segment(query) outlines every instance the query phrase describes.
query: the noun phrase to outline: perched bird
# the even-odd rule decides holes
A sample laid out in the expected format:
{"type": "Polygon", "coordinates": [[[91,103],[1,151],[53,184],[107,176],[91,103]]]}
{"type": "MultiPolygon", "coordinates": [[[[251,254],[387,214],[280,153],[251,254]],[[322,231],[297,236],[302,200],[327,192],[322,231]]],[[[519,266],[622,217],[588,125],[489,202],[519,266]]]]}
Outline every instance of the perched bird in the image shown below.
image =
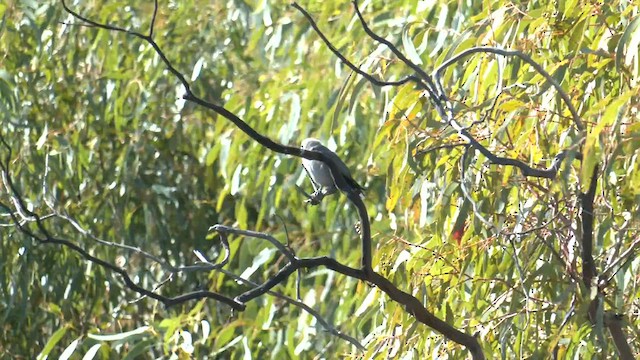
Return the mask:
{"type": "Polygon", "coordinates": [[[338,188],[344,192],[354,192],[360,194],[364,188],[357,183],[352,177],[349,170],[342,160],[333,152],[323,145],[319,140],[312,138],[307,138],[302,141],[301,148],[305,150],[316,151],[321,153],[331,160],[338,166],[339,173],[334,175],[329,166],[321,161],[315,160],[302,159],[302,164],[312,182],[315,191],[307,201],[313,204],[318,204],[324,196],[335,193],[338,188]],[[338,185],[343,182],[343,189],[338,185]],[[338,180],[340,177],[343,181],[338,180]]]}

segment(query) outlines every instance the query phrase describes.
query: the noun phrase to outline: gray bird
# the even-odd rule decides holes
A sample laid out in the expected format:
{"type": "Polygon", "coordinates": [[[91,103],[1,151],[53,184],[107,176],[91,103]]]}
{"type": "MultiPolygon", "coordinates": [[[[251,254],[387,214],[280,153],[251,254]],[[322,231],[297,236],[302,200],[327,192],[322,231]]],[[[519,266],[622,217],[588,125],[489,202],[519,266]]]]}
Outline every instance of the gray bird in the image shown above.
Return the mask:
{"type": "Polygon", "coordinates": [[[352,177],[348,168],[340,158],[333,152],[323,145],[319,140],[312,138],[307,138],[302,141],[301,148],[305,150],[317,151],[323,154],[334,162],[337,166],[339,170],[339,174],[333,174],[329,166],[321,161],[315,160],[302,159],[302,164],[311,180],[315,191],[307,201],[313,204],[318,204],[324,196],[335,193],[338,187],[336,176],[340,176],[349,188],[340,190],[347,191],[353,191],[360,193],[364,188],[357,183],[352,177]]]}

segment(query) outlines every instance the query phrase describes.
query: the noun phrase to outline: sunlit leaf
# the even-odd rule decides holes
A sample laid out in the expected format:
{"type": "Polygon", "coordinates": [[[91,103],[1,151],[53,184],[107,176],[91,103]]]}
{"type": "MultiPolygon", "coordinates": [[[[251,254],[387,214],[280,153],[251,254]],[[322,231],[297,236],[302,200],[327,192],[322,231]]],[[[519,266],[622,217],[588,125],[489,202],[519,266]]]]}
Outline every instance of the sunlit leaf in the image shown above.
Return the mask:
{"type": "Polygon", "coordinates": [[[38,360],[46,360],[51,352],[57,344],[62,338],[65,335],[68,328],[67,326],[63,326],[56,331],[52,335],[47,342],[42,350],[37,357],[38,360]]]}

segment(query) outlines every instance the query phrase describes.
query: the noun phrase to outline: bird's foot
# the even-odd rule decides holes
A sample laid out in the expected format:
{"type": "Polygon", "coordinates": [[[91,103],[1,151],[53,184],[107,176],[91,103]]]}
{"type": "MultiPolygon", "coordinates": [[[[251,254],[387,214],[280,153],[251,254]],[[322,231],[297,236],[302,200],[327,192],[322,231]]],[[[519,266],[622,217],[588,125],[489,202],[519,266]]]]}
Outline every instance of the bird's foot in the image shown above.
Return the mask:
{"type": "Polygon", "coordinates": [[[305,203],[309,203],[311,205],[317,205],[321,202],[325,195],[322,191],[317,191],[315,192],[309,196],[307,200],[305,200],[305,203]]]}

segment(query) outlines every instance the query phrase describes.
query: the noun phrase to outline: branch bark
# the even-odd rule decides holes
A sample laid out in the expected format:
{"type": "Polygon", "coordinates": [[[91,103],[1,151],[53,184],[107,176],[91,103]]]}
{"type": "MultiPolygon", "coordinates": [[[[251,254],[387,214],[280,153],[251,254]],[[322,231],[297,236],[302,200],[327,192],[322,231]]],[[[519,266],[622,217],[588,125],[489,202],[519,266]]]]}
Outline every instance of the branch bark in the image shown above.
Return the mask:
{"type": "Polygon", "coordinates": [[[594,168],[588,190],[586,193],[581,194],[581,202],[582,210],[581,214],[582,236],[581,242],[582,248],[582,275],[584,285],[588,288],[593,287],[592,282],[597,275],[597,272],[593,256],[593,242],[594,202],[597,185],[598,169],[597,164],[594,168]]]}

